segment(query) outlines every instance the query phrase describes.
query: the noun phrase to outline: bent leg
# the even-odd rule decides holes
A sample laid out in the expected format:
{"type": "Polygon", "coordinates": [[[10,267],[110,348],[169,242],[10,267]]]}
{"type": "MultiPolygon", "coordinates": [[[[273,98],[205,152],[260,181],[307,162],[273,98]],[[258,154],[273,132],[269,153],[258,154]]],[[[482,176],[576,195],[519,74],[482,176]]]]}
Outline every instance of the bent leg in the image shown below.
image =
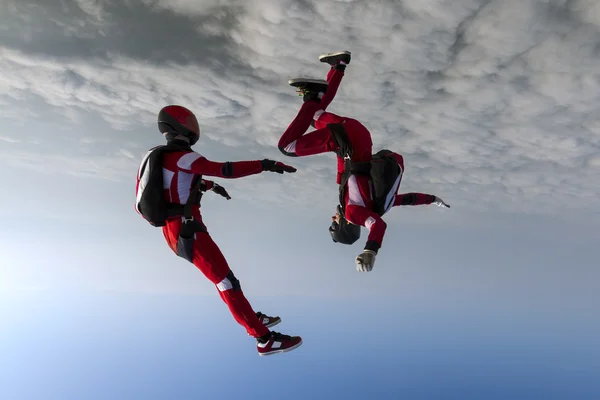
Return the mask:
{"type": "Polygon", "coordinates": [[[282,149],[280,148],[283,154],[290,156],[307,156],[325,153],[336,150],[338,146],[331,134],[329,128],[325,127],[311,132],[292,142],[282,149]]]}
{"type": "Polygon", "coordinates": [[[301,107],[296,117],[288,127],[279,140],[278,147],[282,153],[288,156],[296,156],[311,155],[331,151],[330,149],[324,149],[314,145],[307,146],[308,151],[303,154],[297,153],[295,150],[294,142],[300,139],[306,132],[310,126],[320,129],[325,127],[328,123],[340,123],[344,118],[331,113],[326,113],[325,110],[334,98],[344,75],[343,71],[332,67],[328,72],[326,79],[328,83],[327,91],[323,95],[320,101],[306,101],[301,107]]]}
{"type": "Polygon", "coordinates": [[[294,119],[290,124],[281,137],[278,143],[278,147],[283,154],[294,157],[300,155],[295,153],[295,142],[303,136],[309,128],[315,114],[320,108],[320,104],[315,101],[308,101],[303,103],[298,113],[294,119]]]}
{"type": "Polygon", "coordinates": [[[315,101],[307,101],[302,105],[298,114],[286,130],[280,139],[278,145],[279,150],[285,155],[293,157],[314,155],[324,153],[335,150],[337,146],[328,129],[326,128],[316,130],[309,133],[305,134],[312,122],[316,112],[320,109],[320,103],[315,101]]]}

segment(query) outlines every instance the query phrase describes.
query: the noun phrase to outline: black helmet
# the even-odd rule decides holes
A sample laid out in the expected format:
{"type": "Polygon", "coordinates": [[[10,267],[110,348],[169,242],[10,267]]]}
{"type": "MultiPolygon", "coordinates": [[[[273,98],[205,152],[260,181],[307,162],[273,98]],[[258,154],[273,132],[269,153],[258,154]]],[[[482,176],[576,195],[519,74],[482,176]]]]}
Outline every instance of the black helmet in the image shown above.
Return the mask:
{"type": "Polygon", "coordinates": [[[160,132],[166,135],[167,141],[178,135],[182,135],[188,138],[190,142],[190,145],[194,145],[198,140],[200,136],[200,131],[197,119],[193,113],[188,109],[182,106],[176,105],[170,105],[162,108],[158,115],[158,127],[160,132]]]}
{"type": "Polygon", "coordinates": [[[343,215],[339,206],[338,207],[338,212],[341,216],[339,224],[334,220],[329,228],[329,232],[334,242],[344,244],[350,245],[356,242],[360,238],[361,232],[361,226],[353,224],[347,221],[343,215]]]}

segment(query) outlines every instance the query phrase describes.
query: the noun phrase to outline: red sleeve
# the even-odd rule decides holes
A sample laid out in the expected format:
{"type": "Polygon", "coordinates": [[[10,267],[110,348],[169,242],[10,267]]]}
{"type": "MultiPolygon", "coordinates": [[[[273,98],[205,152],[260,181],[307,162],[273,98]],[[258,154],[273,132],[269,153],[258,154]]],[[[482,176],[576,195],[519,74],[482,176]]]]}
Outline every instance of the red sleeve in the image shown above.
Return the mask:
{"type": "Polygon", "coordinates": [[[433,203],[435,200],[436,196],[428,194],[418,193],[406,193],[402,194],[397,194],[395,199],[394,206],[404,206],[408,205],[412,206],[421,205],[425,205],[433,203]]]}
{"type": "Polygon", "coordinates": [[[186,154],[179,159],[177,165],[180,170],[191,173],[229,179],[239,178],[251,175],[262,173],[262,164],[260,160],[250,161],[222,162],[217,162],[211,161],[197,153],[192,152],[186,154]]]}
{"type": "Polygon", "coordinates": [[[337,156],[337,168],[336,183],[339,185],[341,182],[341,178],[344,171],[345,163],[344,164],[344,159],[339,156],[337,156]]]}
{"type": "Polygon", "coordinates": [[[365,207],[353,205],[347,205],[345,211],[347,220],[355,224],[365,227],[369,232],[369,234],[364,249],[369,250],[378,251],[382,245],[383,239],[384,238],[387,226],[386,222],[377,214],[365,207]]]}

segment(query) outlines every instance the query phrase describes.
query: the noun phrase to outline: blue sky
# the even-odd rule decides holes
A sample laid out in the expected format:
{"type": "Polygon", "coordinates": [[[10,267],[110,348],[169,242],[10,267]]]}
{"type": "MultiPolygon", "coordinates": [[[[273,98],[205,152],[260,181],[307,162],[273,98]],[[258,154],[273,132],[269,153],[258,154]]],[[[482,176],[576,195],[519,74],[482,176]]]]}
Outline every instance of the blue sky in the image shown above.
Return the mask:
{"type": "Polygon", "coordinates": [[[141,1],[124,5],[88,0],[24,3],[16,0],[3,3],[0,15],[0,156],[5,194],[0,201],[0,384],[2,399],[190,399],[194,398],[503,399],[594,399],[600,397],[600,323],[597,317],[600,287],[598,238],[600,178],[599,68],[600,9],[593,1],[425,1],[406,3],[390,1],[141,1]],[[285,160],[300,168],[294,175],[265,174],[238,180],[221,180],[233,198],[230,202],[209,193],[203,198],[204,219],[255,308],[284,318],[277,330],[303,336],[304,346],[288,354],[258,358],[253,340],[235,323],[213,287],[195,268],[172,254],[159,231],[146,224],[133,210],[136,166],[146,149],[160,142],[154,115],[165,104],[178,101],[197,112],[203,135],[195,150],[216,161],[274,158],[284,160],[274,145],[301,103],[286,79],[301,74],[322,77],[327,69],[316,60],[321,52],[340,49],[353,50],[353,60],[331,110],[360,118],[372,131],[377,148],[387,147],[404,154],[407,170],[400,190],[437,194],[452,206],[451,210],[429,206],[395,209],[385,217],[389,227],[373,272],[357,273],[354,263],[366,236],[353,246],[334,245],[325,231],[337,200],[333,155],[285,160]]]}

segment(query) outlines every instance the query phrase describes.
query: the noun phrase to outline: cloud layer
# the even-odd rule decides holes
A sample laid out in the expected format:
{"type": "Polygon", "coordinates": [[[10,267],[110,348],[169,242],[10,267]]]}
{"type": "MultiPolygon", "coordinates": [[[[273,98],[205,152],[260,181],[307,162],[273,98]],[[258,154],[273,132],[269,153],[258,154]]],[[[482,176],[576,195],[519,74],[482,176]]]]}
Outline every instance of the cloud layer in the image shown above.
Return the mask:
{"type": "MultiPolygon", "coordinates": [[[[275,148],[279,136],[293,117],[301,101],[286,83],[289,77],[307,75],[322,78],[328,69],[316,60],[320,53],[344,48],[353,51],[353,59],[331,111],[360,119],[372,132],[376,148],[387,147],[403,153],[407,161],[404,190],[433,192],[457,207],[524,212],[594,211],[600,206],[600,52],[600,6],[594,1],[469,0],[375,1],[246,0],[240,1],[128,1],[121,4],[107,1],[77,0],[23,2],[12,0],[2,6],[0,45],[0,103],[8,110],[2,118],[21,123],[40,114],[40,102],[57,120],[66,120],[75,127],[99,117],[115,131],[104,135],[113,147],[98,155],[98,171],[105,171],[108,178],[132,176],[139,150],[134,143],[149,143],[140,128],[155,129],[155,114],[165,103],[183,103],[198,113],[204,137],[235,150],[236,160],[265,156],[283,158],[275,148]]],[[[287,160],[304,168],[294,177],[269,184],[273,191],[289,193],[304,184],[305,190],[285,200],[304,202],[324,191],[335,193],[333,156],[287,160]]],[[[2,131],[2,152],[11,160],[9,148],[18,137],[2,131]]],[[[254,181],[235,183],[252,194],[254,181]]],[[[34,148],[13,158],[17,160],[39,150],[34,148]]],[[[57,151],[49,158],[65,157],[57,151]]]]}

